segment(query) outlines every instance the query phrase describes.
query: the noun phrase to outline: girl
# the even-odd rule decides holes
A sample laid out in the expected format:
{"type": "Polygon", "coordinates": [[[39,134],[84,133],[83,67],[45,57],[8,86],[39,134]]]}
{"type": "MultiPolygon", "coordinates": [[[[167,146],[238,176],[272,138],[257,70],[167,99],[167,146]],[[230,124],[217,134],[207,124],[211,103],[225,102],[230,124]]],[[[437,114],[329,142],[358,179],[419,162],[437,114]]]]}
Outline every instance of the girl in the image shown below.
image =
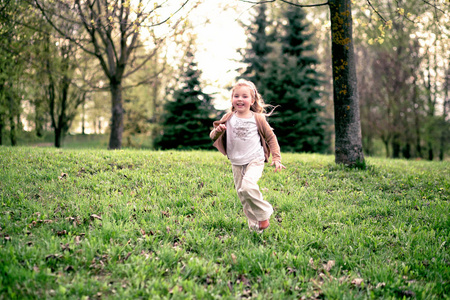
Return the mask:
{"type": "Polygon", "coordinates": [[[264,200],[257,183],[261,176],[264,168],[264,163],[268,161],[270,154],[272,154],[272,161],[271,165],[275,165],[275,172],[286,168],[281,163],[280,150],[276,136],[266,120],[265,107],[270,105],[265,105],[261,96],[252,82],[245,80],[239,80],[232,89],[232,111],[228,113],[219,121],[213,122],[214,128],[210,134],[216,148],[222,153],[227,156],[231,163],[235,186],[238,196],[243,206],[243,210],[248,220],[249,228],[259,233],[269,227],[269,219],[273,211],[271,204],[264,200]]]}

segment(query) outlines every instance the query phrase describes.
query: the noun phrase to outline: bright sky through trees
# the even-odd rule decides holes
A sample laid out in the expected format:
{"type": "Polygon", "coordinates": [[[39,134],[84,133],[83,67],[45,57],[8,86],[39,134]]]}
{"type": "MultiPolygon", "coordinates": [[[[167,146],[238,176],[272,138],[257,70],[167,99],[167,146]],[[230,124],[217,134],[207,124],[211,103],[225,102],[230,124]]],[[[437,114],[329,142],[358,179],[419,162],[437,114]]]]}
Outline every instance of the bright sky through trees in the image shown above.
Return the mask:
{"type": "Polygon", "coordinates": [[[245,22],[248,18],[252,5],[238,1],[220,0],[213,1],[204,1],[192,14],[191,19],[198,37],[198,49],[196,55],[199,67],[203,72],[202,78],[205,84],[204,88],[206,93],[220,93],[219,95],[215,95],[217,108],[228,108],[229,93],[225,86],[232,84],[238,74],[235,69],[241,66],[239,62],[241,58],[237,51],[237,49],[246,47],[246,40],[245,31],[239,23],[239,21],[245,22]]]}

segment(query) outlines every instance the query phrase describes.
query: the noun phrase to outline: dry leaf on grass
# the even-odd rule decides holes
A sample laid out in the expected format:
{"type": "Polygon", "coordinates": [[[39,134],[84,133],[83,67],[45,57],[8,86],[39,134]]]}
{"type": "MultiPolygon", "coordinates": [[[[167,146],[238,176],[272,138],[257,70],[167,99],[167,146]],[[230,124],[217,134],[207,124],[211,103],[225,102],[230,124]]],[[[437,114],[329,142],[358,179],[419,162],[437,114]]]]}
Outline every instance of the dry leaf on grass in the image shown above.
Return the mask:
{"type": "Polygon", "coordinates": [[[314,261],[313,258],[310,258],[309,263],[310,267],[315,270],[318,268],[314,265],[314,261]]]}
{"type": "Polygon", "coordinates": [[[237,259],[236,255],[232,253],[231,256],[231,257],[233,264],[236,264],[237,260],[237,259]]]}
{"type": "Polygon", "coordinates": [[[91,220],[98,219],[98,220],[102,220],[103,219],[99,216],[95,214],[91,214],[90,216],[91,220]]]}
{"type": "Polygon", "coordinates": [[[323,268],[328,272],[330,271],[333,266],[335,266],[335,261],[333,260],[328,261],[326,264],[323,264],[323,268]]]}

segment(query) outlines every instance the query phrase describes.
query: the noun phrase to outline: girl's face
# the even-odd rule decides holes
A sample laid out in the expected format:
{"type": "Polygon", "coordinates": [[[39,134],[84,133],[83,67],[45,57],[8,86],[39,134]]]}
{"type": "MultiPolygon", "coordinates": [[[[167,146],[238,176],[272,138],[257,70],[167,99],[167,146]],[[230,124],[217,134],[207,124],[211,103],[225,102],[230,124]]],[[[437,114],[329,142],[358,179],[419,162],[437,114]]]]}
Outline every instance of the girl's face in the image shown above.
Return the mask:
{"type": "Polygon", "coordinates": [[[232,105],[238,116],[247,116],[250,111],[250,106],[254,103],[254,99],[252,97],[252,92],[250,88],[246,86],[240,86],[236,87],[232,95],[232,105]]]}

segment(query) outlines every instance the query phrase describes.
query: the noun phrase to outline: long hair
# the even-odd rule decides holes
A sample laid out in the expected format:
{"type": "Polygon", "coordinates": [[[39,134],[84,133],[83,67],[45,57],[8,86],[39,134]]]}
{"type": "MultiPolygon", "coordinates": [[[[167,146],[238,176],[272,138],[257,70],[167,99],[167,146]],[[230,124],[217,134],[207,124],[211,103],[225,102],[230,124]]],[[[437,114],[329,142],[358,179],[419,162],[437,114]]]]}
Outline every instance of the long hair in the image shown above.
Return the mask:
{"type": "MultiPolygon", "coordinates": [[[[234,93],[236,88],[244,86],[249,88],[251,92],[251,96],[253,101],[255,102],[251,105],[250,110],[256,113],[260,113],[269,116],[271,115],[276,107],[273,107],[275,106],[269,104],[265,104],[265,103],[262,97],[259,93],[256,87],[253,82],[247,80],[241,79],[239,79],[235,84],[232,89],[231,92],[231,99],[233,99],[234,93]],[[267,113],[266,108],[272,108],[272,111],[269,113],[267,113]]],[[[232,111],[235,111],[234,107],[232,107],[232,111]]]]}

